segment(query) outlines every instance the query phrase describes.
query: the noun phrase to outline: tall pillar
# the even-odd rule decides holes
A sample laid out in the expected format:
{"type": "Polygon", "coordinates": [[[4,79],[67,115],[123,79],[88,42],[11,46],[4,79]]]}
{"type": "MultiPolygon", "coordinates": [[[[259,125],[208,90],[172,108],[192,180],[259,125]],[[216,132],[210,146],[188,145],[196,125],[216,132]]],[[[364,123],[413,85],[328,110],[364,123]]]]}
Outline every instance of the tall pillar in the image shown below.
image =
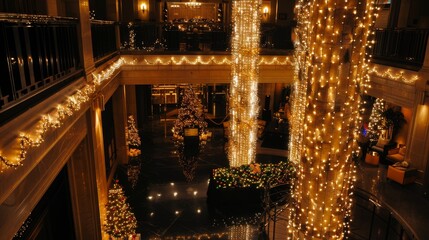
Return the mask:
{"type": "Polygon", "coordinates": [[[136,90],[136,86],[134,85],[126,85],[126,101],[127,111],[127,115],[133,115],[136,121],[137,122],[138,122],[137,111],[137,107],[136,90]]]}
{"type": "Polygon", "coordinates": [[[414,105],[412,121],[410,125],[410,133],[407,140],[407,155],[409,156],[409,160],[412,165],[418,169],[419,173],[419,177],[418,181],[422,181],[425,188],[426,194],[429,194],[429,148],[427,147],[429,144],[429,75],[429,42],[428,40],[426,47],[425,57],[422,68],[419,72],[420,79],[416,83],[416,97],[414,105]]]}
{"type": "Polygon", "coordinates": [[[228,156],[231,167],[240,166],[244,164],[248,164],[255,160],[256,153],[257,129],[257,117],[259,108],[257,91],[259,76],[259,67],[260,19],[260,9],[259,0],[233,0],[233,13],[232,54],[232,76],[230,94],[230,108],[231,124],[228,148],[228,156]]]}
{"type": "Polygon", "coordinates": [[[126,164],[128,163],[127,154],[127,148],[125,135],[125,131],[127,120],[127,112],[126,101],[125,86],[121,84],[112,96],[113,104],[113,110],[114,114],[113,114],[115,129],[115,138],[117,154],[117,159],[119,163],[126,164]]]}
{"type": "MultiPolygon", "coordinates": [[[[101,224],[106,216],[105,206],[107,202],[108,183],[107,182],[104,149],[103,136],[102,119],[100,102],[96,99],[91,110],[88,111],[89,124],[89,131],[90,141],[89,145],[92,150],[90,153],[95,163],[95,176],[97,185],[96,185],[98,197],[98,205],[100,216],[99,215],[101,224]]],[[[105,233],[101,231],[103,239],[107,239],[105,233]]],[[[114,171],[114,169],[111,170],[114,171]]]]}
{"type": "Polygon", "coordinates": [[[59,16],[58,11],[58,7],[57,0],[48,0],[46,5],[47,9],[47,15],[50,16],[59,16]]]}
{"type": "MultiPolygon", "coordinates": [[[[119,22],[119,0],[106,0],[106,16],[107,20],[109,20],[119,22]]],[[[120,49],[120,28],[119,24],[115,24],[116,45],[116,49],[120,49]]]]}
{"type": "Polygon", "coordinates": [[[328,0],[324,1],[310,0],[298,0],[296,7],[296,16],[298,20],[297,35],[297,47],[295,52],[296,76],[294,87],[292,105],[292,127],[289,159],[298,163],[298,177],[294,184],[293,189],[294,206],[291,213],[288,227],[291,239],[343,239],[349,224],[344,220],[349,218],[351,206],[350,191],[354,181],[354,167],[352,159],[356,145],[355,135],[359,118],[359,94],[366,81],[364,73],[366,69],[365,52],[370,27],[373,23],[373,2],[369,0],[328,0]]]}
{"type": "Polygon", "coordinates": [[[92,44],[92,40],[90,20],[89,1],[87,0],[65,0],[64,4],[66,11],[67,16],[75,17],[79,19],[78,30],[78,34],[80,41],[80,48],[82,56],[82,61],[85,72],[88,75],[92,73],[95,68],[93,56],[92,44]]]}
{"type": "Polygon", "coordinates": [[[97,163],[92,159],[91,150],[88,136],[79,145],[71,157],[68,163],[68,172],[70,187],[70,191],[73,207],[73,217],[76,235],[76,239],[101,239],[101,224],[99,216],[99,209],[95,170],[97,163]]]}

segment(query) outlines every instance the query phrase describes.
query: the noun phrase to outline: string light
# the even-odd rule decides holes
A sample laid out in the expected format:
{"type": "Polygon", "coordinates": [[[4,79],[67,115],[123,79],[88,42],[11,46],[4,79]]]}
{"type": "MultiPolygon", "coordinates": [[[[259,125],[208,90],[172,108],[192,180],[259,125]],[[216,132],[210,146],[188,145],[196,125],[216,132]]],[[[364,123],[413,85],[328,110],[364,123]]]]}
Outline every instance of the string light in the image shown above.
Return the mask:
{"type": "Polygon", "coordinates": [[[230,123],[230,133],[228,145],[228,156],[231,167],[235,167],[253,162],[256,154],[257,129],[258,101],[257,87],[259,78],[259,67],[260,21],[259,0],[243,0],[239,1],[233,1],[232,13],[233,19],[233,25],[232,42],[231,46],[232,62],[231,66],[232,78],[230,88],[229,109],[231,118],[230,123]]]}
{"type": "Polygon", "coordinates": [[[411,84],[417,82],[415,81],[419,80],[419,76],[418,75],[410,76],[405,76],[405,72],[402,70],[401,70],[397,72],[393,72],[393,70],[389,68],[383,72],[379,71],[376,66],[372,67],[373,68],[368,69],[368,74],[383,78],[387,78],[391,80],[400,81],[411,84]]]}
{"type": "MultiPolygon", "coordinates": [[[[162,238],[162,240],[200,240],[219,239],[225,239],[229,234],[229,232],[223,232],[219,233],[211,233],[195,234],[191,236],[187,235],[169,236],[165,236],[162,238]]],[[[153,240],[161,240],[161,239],[160,237],[151,237],[148,239],[153,240]]]]}
{"type": "Polygon", "coordinates": [[[357,135],[360,103],[359,95],[369,86],[368,66],[365,51],[372,43],[369,39],[373,33],[369,31],[375,20],[374,0],[328,0],[324,1],[310,0],[298,0],[295,8],[298,25],[296,29],[297,40],[294,54],[295,60],[295,78],[292,105],[291,135],[289,159],[298,164],[297,179],[294,183],[292,196],[294,204],[290,213],[288,225],[289,239],[343,239],[349,228],[348,223],[345,219],[350,219],[350,211],[352,203],[350,196],[355,178],[355,169],[351,160],[357,144],[354,139],[357,135]]]}
{"type": "Polygon", "coordinates": [[[212,185],[217,189],[234,188],[243,188],[252,187],[257,189],[264,188],[268,182],[272,185],[291,183],[295,176],[295,167],[289,162],[281,162],[277,164],[259,164],[241,165],[240,167],[222,168],[213,169],[212,185]]]}
{"type": "MultiPolygon", "coordinates": [[[[58,105],[55,110],[48,114],[42,115],[40,120],[35,124],[35,128],[26,133],[22,131],[17,138],[17,142],[19,143],[19,149],[17,152],[16,156],[8,157],[2,155],[0,150],[0,164],[8,168],[17,168],[23,165],[23,161],[27,158],[28,151],[31,149],[38,148],[44,142],[47,132],[61,127],[66,119],[81,109],[83,104],[89,102],[92,97],[101,83],[110,78],[125,62],[124,58],[120,58],[107,69],[98,74],[93,74],[94,79],[93,83],[88,83],[71,95],[67,97],[63,103],[58,105]]],[[[1,172],[3,172],[3,168],[1,168],[1,172]]]]}
{"type": "Polygon", "coordinates": [[[116,180],[113,186],[113,188],[109,189],[108,196],[108,201],[105,207],[106,209],[106,214],[103,226],[103,231],[107,233],[110,237],[115,238],[124,238],[135,237],[136,235],[135,231],[137,227],[137,221],[133,212],[128,203],[123,190],[116,180]]]}
{"type": "MultiPolygon", "coordinates": [[[[230,56],[222,56],[224,57],[216,56],[187,56],[177,57],[173,56],[165,57],[158,57],[152,58],[149,56],[145,56],[139,63],[136,57],[133,61],[127,61],[126,60],[127,64],[134,65],[182,65],[186,64],[189,65],[231,65],[232,61],[230,56]]],[[[265,56],[261,56],[258,62],[258,65],[285,65],[292,66],[293,64],[292,60],[287,56],[271,56],[273,57],[265,56]]]]}

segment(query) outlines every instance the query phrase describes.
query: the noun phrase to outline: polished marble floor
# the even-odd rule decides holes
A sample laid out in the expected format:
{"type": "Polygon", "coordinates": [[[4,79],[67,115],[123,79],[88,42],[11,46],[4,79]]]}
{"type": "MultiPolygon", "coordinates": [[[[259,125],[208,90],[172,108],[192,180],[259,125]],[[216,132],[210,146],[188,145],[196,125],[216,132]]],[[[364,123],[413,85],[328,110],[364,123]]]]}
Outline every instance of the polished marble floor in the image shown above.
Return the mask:
{"type": "MultiPolygon", "coordinates": [[[[223,128],[212,123],[209,129],[213,135],[200,156],[195,173],[194,179],[190,182],[186,181],[171,139],[171,129],[173,121],[162,121],[158,119],[147,119],[145,126],[141,129],[142,143],[142,167],[139,182],[133,190],[125,185],[128,198],[138,220],[138,231],[143,239],[181,239],[185,236],[189,239],[258,239],[259,233],[258,229],[262,210],[261,206],[241,204],[237,206],[225,206],[221,208],[208,205],[206,196],[209,179],[212,169],[228,166],[227,158],[224,148],[223,128]]],[[[257,162],[277,162],[285,159],[285,151],[272,149],[273,151],[261,149],[257,157],[257,162]]],[[[119,178],[125,179],[125,169],[119,172],[119,178]]]]}
{"type": "MultiPolygon", "coordinates": [[[[143,239],[220,239],[243,240],[263,239],[259,230],[262,213],[261,206],[248,205],[244,203],[239,205],[220,208],[208,205],[206,195],[209,177],[212,169],[229,165],[224,149],[223,129],[212,123],[210,129],[213,133],[213,137],[208,143],[198,162],[194,178],[191,182],[187,182],[179,163],[171,137],[171,127],[174,121],[163,121],[155,118],[146,120],[141,132],[142,140],[142,168],[139,181],[136,187],[132,190],[129,185],[124,184],[129,200],[138,220],[138,231],[143,239]]],[[[417,239],[429,239],[429,202],[421,187],[415,184],[404,186],[385,180],[385,172],[386,166],[371,166],[364,163],[358,163],[358,186],[371,193],[392,208],[412,229],[417,239]]],[[[277,162],[285,159],[286,154],[285,150],[258,147],[257,162],[277,162]]],[[[118,178],[126,179],[126,169],[119,170],[118,178]]],[[[367,223],[368,219],[360,219],[355,220],[354,226],[361,226],[360,221],[367,223]]]]}

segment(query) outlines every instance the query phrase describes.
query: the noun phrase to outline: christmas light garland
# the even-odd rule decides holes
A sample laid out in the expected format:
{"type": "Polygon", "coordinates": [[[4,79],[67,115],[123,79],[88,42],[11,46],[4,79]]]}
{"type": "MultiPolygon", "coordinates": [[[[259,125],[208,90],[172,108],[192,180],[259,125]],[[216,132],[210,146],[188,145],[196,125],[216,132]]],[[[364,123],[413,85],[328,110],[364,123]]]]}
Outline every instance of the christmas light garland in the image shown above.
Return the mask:
{"type": "MultiPolygon", "coordinates": [[[[24,160],[26,159],[28,150],[39,147],[44,141],[46,132],[52,129],[61,127],[66,118],[72,116],[75,112],[79,110],[81,105],[91,100],[99,85],[104,81],[108,79],[123,65],[136,65],[136,60],[126,62],[124,58],[120,58],[108,68],[103,70],[97,74],[93,73],[93,83],[86,84],[74,94],[66,98],[64,102],[58,105],[56,110],[48,114],[42,116],[40,121],[36,125],[35,129],[28,131],[33,133],[20,133],[17,139],[19,146],[19,150],[16,156],[5,157],[0,150],[0,165],[4,166],[7,168],[16,168],[22,165],[24,160]]],[[[167,60],[163,60],[159,57],[152,62],[145,58],[144,63],[148,65],[155,65],[159,64],[164,65],[177,65],[186,64],[195,65],[200,64],[207,65],[211,64],[224,65],[230,65],[231,61],[229,57],[220,58],[212,56],[207,60],[203,60],[204,57],[196,56],[195,58],[187,57],[182,57],[178,59],[171,57],[167,60]]],[[[292,63],[288,56],[281,59],[277,57],[270,58],[262,57],[258,64],[263,65],[291,65],[292,63]]],[[[3,172],[5,168],[1,167],[1,172],[3,172]]]]}
{"type": "Polygon", "coordinates": [[[231,167],[235,167],[245,164],[249,164],[255,160],[256,150],[257,133],[258,98],[259,65],[260,25],[261,18],[260,13],[260,0],[241,0],[239,1],[233,1],[232,13],[233,21],[233,28],[231,48],[232,59],[231,70],[232,79],[230,86],[229,104],[230,122],[230,135],[228,138],[228,156],[231,167]]]}
{"type": "MultiPolygon", "coordinates": [[[[193,57],[189,56],[183,56],[179,58],[173,56],[164,58],[158,57],[152,60],[148,58],[143,59],[142,63],[148,65],[181,65],[185,64],[192,65],[231,65],[232,61],[230,57],[217,57],[213,56],[209,57],[205,57],[197,56],[193,57]]],[[[279,56],[273,57],[264,57],[262,56],[258,62],[258,65],[287,65],[291,66],[293,63],[288,56],[282,57],[282,60],[279,56]]],[[[135,65],[137,61],[134,61],[135,65]]]]}
{"type": "Polygon", "coordinates": [[[364,51],[373,43],[368,39],[372,34],[370,28],[374,25],[375,15],[374,0],[328,0],[324,1],[310,0],[298,0],[295,9],[298,22],[296,33],[297,38],[295,52],[295,79],[292,103],[292,125],[289,160],[299,163],[298,177],[293,186],[293,205],[288,222],[289,239],[343,239],[349,228],[346,219],[350,219],[350,211],[352,203],[350,196],[355,178],[355,169],[351,159],[355,152],[358,124],[360,120],[359,111],[360,103],[359,94],[364,93],[369,84],[367,55],[364,51]]]}
{"type": "MultiPolygon", "coordinates": [[[[47,132],[61,127],[66,119],[71,116],[80,109],[83,104],[90,101],[100,84],[111,77],[115,71],[117,71],[126,61],[121,58],[106,70],[101,71],[99,74],[93,74],[94,82],[85,84],[82,88],[78,90],[73,94],[67,97],[63,103],[58,105],[55,111],[54,111],[49,114],[42,115],[35,128],[27,133],[21,132],[17,138],[19,145],[18,155],[11,157],[6,157],[0,154],[0,164],[8,168],[16,168],[23,165],[23,162],[26,158],[29,150],[39,147],[44,142],[47,132]]],[[[5,168],[1,168],[2,173],[5,168]]]]}
{"type": "Polygon", "coordinates": [[[418,75],[410,76],[405,76],[410,74],[404,74],[406,73],[402,70],[396,72],[398,73],[396,73],[391,69],[389,68],[383,72],[379,71],[376,66],[373,67],[368,69],[368,74],[378,76],[376,77],[386,78],[392,80],[404,82],[410,84],[414,83],[419,80],[419,76],[418,75]]]}

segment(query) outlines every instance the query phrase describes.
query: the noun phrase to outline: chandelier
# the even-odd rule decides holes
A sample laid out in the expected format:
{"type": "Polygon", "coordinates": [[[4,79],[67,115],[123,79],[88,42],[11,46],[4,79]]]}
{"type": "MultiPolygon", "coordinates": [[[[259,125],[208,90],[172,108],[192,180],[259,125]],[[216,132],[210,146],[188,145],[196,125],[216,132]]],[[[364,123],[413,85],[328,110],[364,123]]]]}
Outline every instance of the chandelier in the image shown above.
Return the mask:
{"type": "Polygon", "coordinates": [[[189,1],[191,2],[187,2],[185,3],[186,7],[194,8],[198,8],[200,7],[202,3],[201,2],[189,1]]]}

